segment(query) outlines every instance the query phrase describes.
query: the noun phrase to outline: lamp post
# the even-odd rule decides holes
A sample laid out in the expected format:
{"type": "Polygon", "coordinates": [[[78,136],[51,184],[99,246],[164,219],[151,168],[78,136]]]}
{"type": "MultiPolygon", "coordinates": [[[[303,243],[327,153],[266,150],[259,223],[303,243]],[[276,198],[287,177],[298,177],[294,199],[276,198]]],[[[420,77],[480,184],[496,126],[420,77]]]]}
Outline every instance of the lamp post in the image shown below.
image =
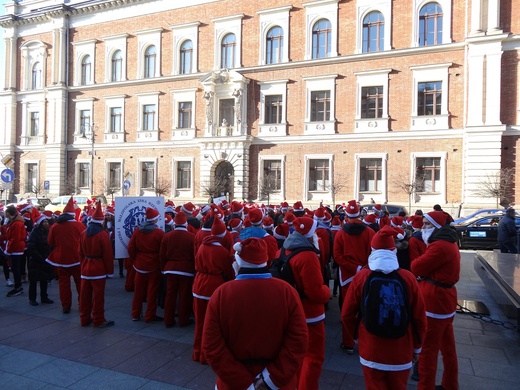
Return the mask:
{"type": "Polygon", "coordinates": [[[94,167],[95,145],[95,126],[93,122],[91,125],[85,125],[82,137],[90,141],[91,145],[91,152],[90,150],[91,159],[89,180],[89,187],[90,195],[93,196],[93,188],[94,182],[93,178],[94,172],[94,167]]]}

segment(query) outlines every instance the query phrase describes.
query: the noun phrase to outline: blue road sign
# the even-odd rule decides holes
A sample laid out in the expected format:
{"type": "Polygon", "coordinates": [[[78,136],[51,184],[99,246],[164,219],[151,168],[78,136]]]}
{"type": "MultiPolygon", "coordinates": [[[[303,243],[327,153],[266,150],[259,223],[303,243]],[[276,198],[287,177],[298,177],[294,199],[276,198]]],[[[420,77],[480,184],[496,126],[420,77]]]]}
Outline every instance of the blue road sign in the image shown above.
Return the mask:
{"type": "Polygon", "coordinates": [[[3,169],[0,175],[3,182],[8,183],[12,182],[14,180],[15,176],[14,172],[10,169],[3,169]]]}
{"type": "Polygon", "coordinates": [[[45,191],[48,191],[50,188],[50,181],[48,180],[44,180],[44,182],[43,186],[45,191]]]}
{"type": "Polygon", "coordinates": [[[131,182],[129,180],[125,180],[123,183],[123,189],[127,190],[130,189],[131,185],[131,182]]]}

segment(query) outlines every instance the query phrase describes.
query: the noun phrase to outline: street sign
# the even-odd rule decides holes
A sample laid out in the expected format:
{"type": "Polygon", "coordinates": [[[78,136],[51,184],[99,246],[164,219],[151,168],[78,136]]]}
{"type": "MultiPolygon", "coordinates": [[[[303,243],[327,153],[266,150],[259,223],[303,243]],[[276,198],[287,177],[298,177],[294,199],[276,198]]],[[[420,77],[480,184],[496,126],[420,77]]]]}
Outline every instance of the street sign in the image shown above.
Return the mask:
{"type": "Polygon", "coordinates": [[[43,184],[44,190],[45,191],[49,191],[50,189],[50,181],[48,180],[44,180],[43,184]]]}
{"type": "Polygon", "coordinates": [[[125,180],[123,183],[123,189],[127,190],[130,189],[131,185],[131,184],[130,180],[125,180]]]}
{"type": "Polygon", "coordinates": [[[8,183],[12,182],[14,180],[15,176],[14,172],[10,169],[7,168],[1,171],[0,175],[3,182],[8,183]]]}
{"type": "Polygon", "coordinates": [[[14,164],[14,160],[11,155],[7,155],[3,157],[2,160],[1,160],[4,165],[9,168],[13,166],[14,164]]]}
{"type": "Polygon", "coordinates": [[[1,181],[0,182],[0,190],[12,190],[13,188],[13,182],[5,183],[7,182],[1,181]]]}

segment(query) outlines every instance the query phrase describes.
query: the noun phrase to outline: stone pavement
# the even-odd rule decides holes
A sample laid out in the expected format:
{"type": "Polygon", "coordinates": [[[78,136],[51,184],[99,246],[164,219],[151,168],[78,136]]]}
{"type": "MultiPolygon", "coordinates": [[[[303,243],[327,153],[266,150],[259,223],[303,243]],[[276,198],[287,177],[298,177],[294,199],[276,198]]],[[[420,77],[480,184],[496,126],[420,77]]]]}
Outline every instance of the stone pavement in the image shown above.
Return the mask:
{"type": "MultiPolygon", "coordinates": [[[[107,280],[106,317],[115,321],[115,327],[104,329],[80,327],[77,306],[67,315],[62,313],[58,298],[57,283],[53,282],[49,288],[49,296],[57,302],[51,305],[29,306],[26,283],[24,295],[10,298],[5,297],[8,287],[0,296],[0,386],[5,389],[113,389],[214,389],[215,376],[210,367],[191,362],[193,327],[166,329],[162,323],[133,322],[130,317],[131,293],[123,292],[124,279],[107,280]]],[[[482,389],[505,390],[520,388],[520,333],[481,321],[466,314],[456,314],[455,327],[459,365],[459,379],[460,389],[478,390],[482,389]]],[[[341,330],[336,297],[331,302],[326,321],[327,336],[324,369],[320,381],[320,389],[363,389],[364,383],[357,354],[350,356],[340,350],[341,330]]],[[[480,300],[488,306],[492,318],[507,321],[473,269],[474,251],[463,251],[461,279],[458,285],[459,299],[480,300]]],[[[416,389],[416,382],[409,380],[409,389],[416,389]]]]}

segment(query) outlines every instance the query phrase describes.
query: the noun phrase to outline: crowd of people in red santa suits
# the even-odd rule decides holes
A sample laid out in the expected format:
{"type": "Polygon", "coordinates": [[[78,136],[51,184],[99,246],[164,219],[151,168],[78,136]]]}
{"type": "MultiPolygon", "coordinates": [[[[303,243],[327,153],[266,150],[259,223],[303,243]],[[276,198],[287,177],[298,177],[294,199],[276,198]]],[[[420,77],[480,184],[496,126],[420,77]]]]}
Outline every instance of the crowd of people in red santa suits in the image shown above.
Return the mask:
{"type": "MultiPolygon", "coordinates": [[[[306,245],[316,250],[298,253],[291,262],[308,326],[309,337],[306,354],[299,371],[299,389],[317,389],[325,352],[325,313],[329,301],[340,288],[338,303],[341,309],[356,276],[366,268],[373,249],[372,240],[377,231],[386,226],[396,231],[395,246],[399,268],[411,271],[420,279],[419,289],[425,301],[428,329],[418,367],[419,389],[430,389],[434,385],[438,351],[442,353],[446,365],[442,385],[445,389],[457,389],[457,366],[452,324],[456,302],[456,284],[460,270],[460,256],[448,230],[451,217],[441,209],[423,215],[419,210],[414,216],[399,215],[390,218],[382,205],[375,204],[372,211],[361,218],[359,202],[351,201],[332,208],[320,207],[312,211],[297,202],[290,207],[286,201],[275,207],[247,204],[235,201],[197,207],[190,201],[177,207],[169,200],[165,205],[165,231],[157,227],[158,213],[153,209],[146,209],[146,220],[135,230],[128,247],[129,259],[118,259],[120,276],[124,278],[123,267],[126,271],[125,290],[133,292],[131,319],[135,321],[162,322],[169,328],[177,324],[182,327],[195,324],[192,360],[207,364],[203,344],[204,321],[209,301],[220,286],[235,278],[234,259],[234,244],[253,237],[262,240],[267,250],[267,266],[280,255],[281,248],[291,251],[306,245]],[[430,242],[422,236],[424,221],[433,226],[437,237],[430,242]],[[331,269],[335,275],[333,294],[328,288],[331,269]],[[164,309],[164,317],[157,315],[158,302],[164,309]],[[145,302],[147,307],[143,314],[142,306],[145,302]]],[[[50,227],[47,233],[46,263],[52,265],[58,281],[60,300],[64,314],[70,312],[73,298],[70,278],[74,280],[76,291],[86,310],[80,312],[82,325],[111,326],[114,322],[105,320],[103,304],[104,281],[114,273],[113,256],[115,230],[113,205],[106,207],[102,221],[97,216],[95,232],[104,231],[103,235],[84,239],[96,209],[94,202],[82,211],[73,206],[72,198],[60,216],[34,212],[31,217],[31,207],[21,208],[2,223],[0,239],[5,277],[9,282],[9,260],[24,252],[33,225],[40,225],[42,220],[48,220],[50,227]],[[94,246],[103,245],[102,253],[84,253],[94,246]],[[88,297],[80,294],[83,283],[88,286],[88,297]],[[103,259],[103,267],[92,267],[93,261],[103,259]],[[18,226],[22,220],[25,224],[22,237],[18,226]]],[[[357,335],[344,324],[340,348],[347,353],[354,354],[357,335]]],[[[22,288],[20,280],[25,268],[21,260],[14,270],[11,263],[15,283],[12,296],[22,288]]],[[[52,303],[42,288],[42,303],[52,303]]],[[[431,238],[432,230],[428,225],[427,235],[431,238]]]]}

